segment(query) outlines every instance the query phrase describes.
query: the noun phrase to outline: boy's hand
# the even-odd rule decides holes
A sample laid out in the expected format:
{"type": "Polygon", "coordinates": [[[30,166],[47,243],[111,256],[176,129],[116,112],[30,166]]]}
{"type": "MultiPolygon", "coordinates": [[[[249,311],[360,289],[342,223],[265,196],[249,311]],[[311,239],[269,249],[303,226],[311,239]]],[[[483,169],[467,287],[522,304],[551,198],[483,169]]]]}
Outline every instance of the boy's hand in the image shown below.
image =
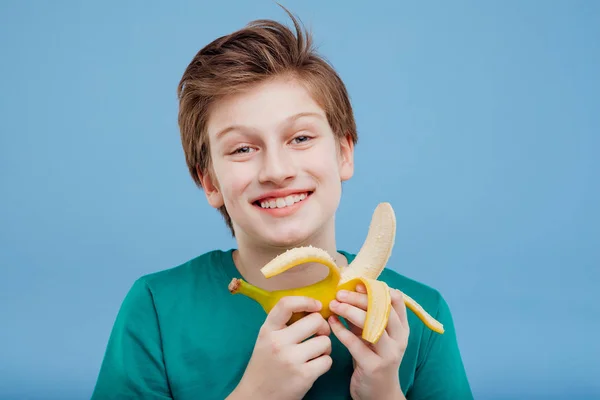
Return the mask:
{"type": "Polygon", "coordinates": [[[353,399],[405,399],[400,387],[399,376],[399,368],[407,346],[409,333],[406,310],[401,293],[395,289],[390,289],[392,302],[392,308],[386,330],[376,344],[372,344],[363,340],[361,336],[366,316],[367,298],[365,287],[361,284],[356,288],[357,292],[340,291],[330,305],[331,310],[348,321],[350,330],[346,329],[336,316],[330,316],[329,321],[333,332],[348,349],[353,357],[355,366],[350,385],[350,392],[353,399]]]}
{"type": "Polygon", "coordinates": [[[330,369],[332,364],[331,353],[330,327],[327,322],[318,312],[322,306],[319,302],[307,297],[299,296],[289,296],[281,299],[269,313],[259,332],[252,356],[240,383],[232,395],[245,394],[239,398],[276,399],[301,399],[312,386],[316,379],[330,369]],[[311,313],[290,325],[286,325],[293,313],[304,311],[311,313]],[[304,340],[314,335],[310,340],[304,340]]]}

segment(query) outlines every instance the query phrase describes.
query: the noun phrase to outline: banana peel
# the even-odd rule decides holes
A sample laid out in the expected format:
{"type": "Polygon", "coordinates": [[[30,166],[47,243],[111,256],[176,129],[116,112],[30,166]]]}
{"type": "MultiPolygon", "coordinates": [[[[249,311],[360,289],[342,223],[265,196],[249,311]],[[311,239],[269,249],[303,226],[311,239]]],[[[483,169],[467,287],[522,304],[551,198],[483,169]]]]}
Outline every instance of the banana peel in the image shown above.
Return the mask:
{"type": "MultiPolygon", "coordinates": [[[[268,314],[280,299],[286,296],[307,296],[320,301],[323,306],[320,313],[326,320],[332,313],[327,304],[336,298],[336,293],[340,290],[356,291],[357,285],[362,283],[366,288],[368,299],[365,324],[362,333],[362,338],[369,343],[377,343],[386,328],[392,306],[389,286],[384,282],[377,279],[383,270],[390,256],[395,241],[396,221],[394,211],[390,204],[385,202],[378,205],[373,214],[366,239],[356,256],[347,268],[341,269],[327,252],[317,247],[307,246],[292,248],[277,256],[260,270],[266,278],[273,277],[301,264],[313,262],[325,265],[329,270],[327,277],[317,283],[293,289],[267,291],[250,284],[242,279],[233,278],[229,284],[228,289],[233,294],[242,294],[258,302],[268,314]]],[[[414,299],[402,293],[405,305],[430,329],[440,334],[444,333],[443,325],[426,312],[414,299]]],[[[292,323],[303,317],[307,313],[294,313],[288,323],[292,323]]]]}

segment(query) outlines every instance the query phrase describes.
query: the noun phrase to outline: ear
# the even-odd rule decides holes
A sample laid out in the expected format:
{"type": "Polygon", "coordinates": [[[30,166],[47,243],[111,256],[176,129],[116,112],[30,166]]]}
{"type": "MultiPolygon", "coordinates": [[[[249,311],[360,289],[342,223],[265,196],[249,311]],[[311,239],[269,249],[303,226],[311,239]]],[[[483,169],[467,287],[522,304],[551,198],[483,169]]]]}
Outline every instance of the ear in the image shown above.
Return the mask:
{"type": "Polygon", "coordinates": [[[207,198],[208,203],[213,207],[217,209],[224,205],[223,197],[219,189],[217,181],[213,174],[207,171],[204,175],[197,164],[196,169],[196,173],[201,183],[203,189],[207,198]]]}
{"type": "Polygon", "coordinates": [[[339,165],[340,177],[342,181],[348,180],[353,176],[354,168],[354,144],[350,135],[346,135],[345,137],[340,139],[339,144],[339,165]]]}

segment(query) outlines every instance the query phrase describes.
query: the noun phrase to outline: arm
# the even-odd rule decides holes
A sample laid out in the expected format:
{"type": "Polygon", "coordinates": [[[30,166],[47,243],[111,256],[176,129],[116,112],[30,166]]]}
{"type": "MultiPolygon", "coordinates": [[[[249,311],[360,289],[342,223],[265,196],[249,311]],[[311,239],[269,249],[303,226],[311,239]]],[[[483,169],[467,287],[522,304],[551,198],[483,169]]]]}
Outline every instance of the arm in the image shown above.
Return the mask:
{"type": "Polygon", "coordinates": [[[443,335],[432,332],[424,336],[423,352],[419,357],[413,386],[406,396],[408,400],[432,400],[459,399],[463,400],[474,399],[471,390],[458,346],[456,333],[450,309],[445,300],[439,296],[438,311],[435,318],[443,324],[445,331],[443,335]]]}
{"type": "Polygon", "coordinates": [[[158,321],[151,291],[143,280],[137,280],[129,291],[122,304],[111,333],[91,400],[100,399],[135,399],[139,398],[152,399],[172,399],[168,385],[163,358],[161,339],[158,321]]]}

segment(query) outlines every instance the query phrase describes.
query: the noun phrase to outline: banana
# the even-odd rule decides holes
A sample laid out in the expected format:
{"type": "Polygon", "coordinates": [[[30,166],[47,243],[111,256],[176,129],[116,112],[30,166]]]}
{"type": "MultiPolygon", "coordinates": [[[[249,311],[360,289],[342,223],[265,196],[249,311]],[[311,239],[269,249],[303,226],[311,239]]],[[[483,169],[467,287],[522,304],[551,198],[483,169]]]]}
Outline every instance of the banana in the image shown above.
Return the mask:
{"type": "Polygon", "coordinates": [[[377,279],[387,263],[391,255],[392,249],[395,243],[396,223],[395,213],[389,203],[384,202],[379,204],[374,211],[369,227],[367,236],[361,248],[349,266],[342,272],[342,281],[345,282],[357,277],[363,277],[371,279],[377,279]]]}
{"type": "MultiPolygon", "coordinates": [[[[365,324],[362,333],[362,338],[371,343],[376,343],[385,330],[392,307],[391,302],[390,289],[386,283],[377,279],[383,270],[390,256],[395,240],[396,221],[394,211],[389,203],[380,203],[374,211],[366,239],[359,252],[347,268],[340,269],[331,256],[324,250],[317,247],[307,246],[292,248],[277,256],[261,269],[264,277],[269,278],[284,272],[298,265],[311,262],[319,263],[328,267],[329,272],[326,278],[314,284],[292,289],[267,291],[250,284],[242,279],[233,278],[228,287],[231,294],[242,294],[256,301],[268,313],[282,297],[299,295],[313,298],[320,301],[323,306],[320,313],[324,318],[328,318],[332,313],[328,305],[336,296],[337,290],[346,290],[355,291],[358,284],[362,283],[367,290],[368,302],[365,324]]],[[[443,325],[433,318],[413,299],[403,293],[404,304],[419,317],[427,327],[438,333],[444,333],[443,325]]],[[[303,317],[307,313],[294,313],[288,323],[292,323],[303,317]]]]}
{"type": "MultiPolygon", "coordinates": [[[[284,290],[266,291],[248,283],[244,279],[233,278],[229,285],[229,291],[233,294],[243,294],[257,301],[264,309],[268,313],[283,296],[307,296],[319,300],[323,305],[321,313],[325,319],[330,315],[328,305],[335,297],[340,276],[340,270],[331,256],[325,251],[316,247],[308,246],[293,248],[277,256],[261,269],[264,276],[268,278],[283,272],[297,265],[309,262],[317,262],[328,267],[330,272],[326,278],[312,285],[291,289],[284,290]]],[[[288,323],[292,323],[303,317],[307,313],[294,313],[288,323]]]]}

